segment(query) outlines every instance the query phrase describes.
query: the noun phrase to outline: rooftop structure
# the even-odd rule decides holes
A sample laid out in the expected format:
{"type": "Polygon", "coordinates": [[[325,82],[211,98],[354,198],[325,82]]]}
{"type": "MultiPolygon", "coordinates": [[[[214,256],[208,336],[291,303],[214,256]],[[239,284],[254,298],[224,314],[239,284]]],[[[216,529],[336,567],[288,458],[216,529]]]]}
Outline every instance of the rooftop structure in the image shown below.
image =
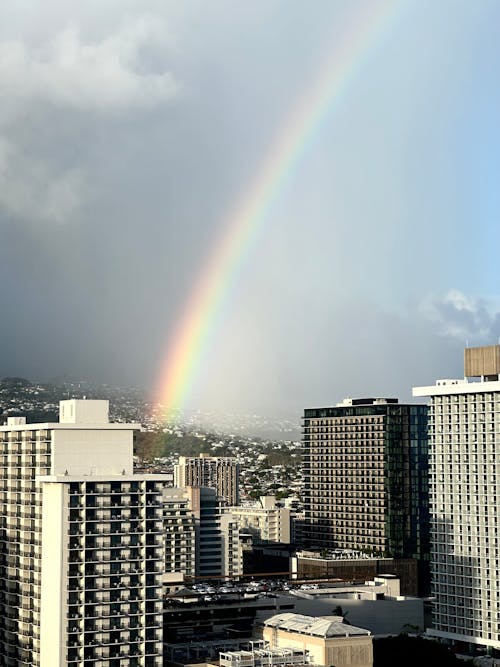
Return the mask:
{"type": "Polygon", "coordinates": [[[284,630],[295,633],[303,634],[315,637],[329,638],[334,637],[363,636],[367,636],[371,635],[370,631],[350,625],[344,622],[343,618],[336,616],[320,617],[316,617],[293,613],[284,613],[273,616],[263,622],[263,626],[284,630]]]}
{"type": "Polygon", "coordinates": [[[251,645],[248,650],[232,651],[221,653],[219,661],[220,667],[261,667],[270,666],[283,667],[291,665],[304,665],[309,664],[309,656],[308,651],[302,649],[290,648],[279,648],[271,649],[267,643],[262,641],[249,642],[251,645]]]}

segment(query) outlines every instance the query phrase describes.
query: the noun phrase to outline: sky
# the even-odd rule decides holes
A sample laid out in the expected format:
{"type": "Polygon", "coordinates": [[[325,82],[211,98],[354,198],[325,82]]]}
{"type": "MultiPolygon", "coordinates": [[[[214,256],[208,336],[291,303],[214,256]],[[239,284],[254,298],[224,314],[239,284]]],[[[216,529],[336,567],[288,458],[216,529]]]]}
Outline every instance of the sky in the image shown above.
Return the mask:
{"type": "Polygon", "coordinates": [[[210,0],[88,0],[83,4],[54,0],[3,0],[0,10],[0,376],[15,375],[43,381],[63,377],[142,387],[156,399],[188,304],[232,225],[232,217],[271,158],[277,136],[310,96],[312,83],[331,61],[346,69],[346,80],[294,162],[245,253],[232,257],[238,267],[220,288],[225,306],[204,321],[212,333],[189,371],[189,390],[182,400],[185,408],[296,414],[306,407],[331,405],[348,396],[396,396],[409,401],[412,387],[463,375],[462,349],[467,345],[495,344],[500,338],[500,292],[498,262],[500,234],[500,5],[495,1],[370,1],[210,0]],[[340,48],[375,9],[381,17],[343,64],[340,48]]]}

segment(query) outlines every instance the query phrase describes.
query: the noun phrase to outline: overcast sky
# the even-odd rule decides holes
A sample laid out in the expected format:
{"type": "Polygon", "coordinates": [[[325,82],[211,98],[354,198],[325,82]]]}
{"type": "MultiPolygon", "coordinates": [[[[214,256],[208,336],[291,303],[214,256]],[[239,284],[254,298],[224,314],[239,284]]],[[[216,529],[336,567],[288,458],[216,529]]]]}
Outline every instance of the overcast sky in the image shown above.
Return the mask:
{"type": "MultiPolygon", "coordinates": [[[[289,120],[342,33],[374,2],[262,0],[250,1],[87,0],[80,3],[51,0],[3,0],[0,6],[0,288],[1,307],[0,374],[44,380],[59,376],[155,388],[165,353],[186,302],[222,235],[230,212],[244,199],[282,125],[289,120]]],[[[500,243],[500,4],[495,1],[394,2],[390,20],[374,41],[281,192],[231,292],[231,298],[195,379],[188,407],[266,411],[300,411],[302,407],[332,404],[346,396],[395,395],[408,400],[412,386],[461,375],[463,346],[497,342],[500,332],[500,293],[498,262],[500,243]]]]}

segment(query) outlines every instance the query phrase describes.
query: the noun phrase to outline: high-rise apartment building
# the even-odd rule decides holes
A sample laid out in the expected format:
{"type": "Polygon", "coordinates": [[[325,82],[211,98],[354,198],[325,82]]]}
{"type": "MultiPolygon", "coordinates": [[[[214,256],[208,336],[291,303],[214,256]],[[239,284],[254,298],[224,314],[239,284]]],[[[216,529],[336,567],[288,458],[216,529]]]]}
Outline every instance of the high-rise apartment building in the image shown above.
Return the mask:
{"type": "Polygon", "coordinates": [[[228,506],[239,505],[239,465],[235,457],[213,457],[203,452],[197,457],[190,457],[180,456],[178,463],[174,467],[174,487],[203,486],[215,489],[218,496],[222,497],[228,506]]]}
{"type": "Polygon", "coordinates": [[[166,488],[162,491],[165,540],[165,574],[164,581],[166,585],[183,584],[186,579],[193,578],[196,574],[196,540],[195,517],[190,508],[189,498],[185,489],[173,488],[166,488]]]}
{"type": "Polygon", "coordinates": [[[439,380],[432,386],[413,388],[414,396],[427,396],[431,398],[430,421],[430,483],[432,595],[434,599],[432,629],[428,631],[436,637],[485,645],[500,650],[500,623],[498,613],[500,606],[500,520],[498,513],[500,497],[500,345],[465,349],[465,380],[439,380]]]}
{"type": "Polygon", "coordinates": [[[260,544],[270,542],[290,543],[291,527],[291,521],[290,510],[278,505],[274,496],[261,496],[253,505],[232,507],[230,511],[237,521],[239,526],[240,532],[249,533],[253,536],[253,544],[260,544]]]}
{"type": "Polygon", "coordinates": [[[305,542],[316,549],[351,549],[391,557],[425,559],[428,546],[428,473],[427,450],[427,406],[398,404],[397,399],[370,399],[347,399],[336,407],[305,409],[303,424],[304,499],[305,507],[305,542]]]}
{"type": "Polygon", "coordinates": [[[133,475],[133,431],[138,425],[108,423],[108,401],[69,400],[60,402],[60,423],[26,424],[24,418],[11,418],[0,430],[0,662],[4,667],[152,667],[162,665],[162,583],[165,557],[162,490],[166,479],[162,475],[133,475]]]}
{"type": "Polygon", "coordinates": [[[238,522],[212,488],[206,487],[185,487],[184,492],[188,500],[188,506],[195,519],[196,541],[196,578],[220,578],[238,576],[243,573],[242,556],[242,549],[240,544],[238,522]]]}

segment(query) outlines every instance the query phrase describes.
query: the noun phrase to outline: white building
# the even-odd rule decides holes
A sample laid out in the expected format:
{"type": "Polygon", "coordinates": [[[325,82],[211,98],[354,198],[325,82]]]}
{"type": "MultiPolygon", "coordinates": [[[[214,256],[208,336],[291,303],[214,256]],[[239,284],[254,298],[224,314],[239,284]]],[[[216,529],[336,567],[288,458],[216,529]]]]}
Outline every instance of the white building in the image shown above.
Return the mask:
{"type": "Polygon", "coordinates": [[[213,457],[203,452],[197,457],[190,457],[180,456],[178,463],[174,467],[174,487],[204,486],[215,489],[218,496],[224,499],[227,506],[239,505],[239,465],[235,457],[213,457]]]}
{"type": "Polygon", "coordinates": [[[162,664],[162,582],[164,567],[163,511],[162,497],[163,475],[133,475],[133,431],[138,425],[108,423],[108,401],[69,400],[60,402],[60,423],[25,424],[25,418],[11,418],[0,430],[0,633],[1,664],[7,667],[70,667],[153,666],[162,664]]]}
{"type": "Polygon", "coordinates": [[[269,542],[278,542],[290,544],[290,510],[277,505],[275,496],[261,496],[255,504],[251,506],[241,506],[233,507],[229,510],[237,520],[241,532],[247,532],[252,534],[254,544],[269,542]]]}
{"type": "Polygon", "coordinates": [[[162,496],[165,537],[165,569],[164,582],[166,586],[183,585],[186,579],[194,577],[196,572],[196,541],[195,518],[190,509],[188,496],[185,489],[171,488],[164,488],[162,496]]]}
{"type": "Polygon", "coordinates": [[[500,649],[500,626],[498,616],[500,605],[500,561],[498,508],[500,499],[500,345],[465,350],[465,380],[440,380],[433,386],[413,388],[414,397],[431,396],[430,437],[431,569],[432,575],[432,593],[435,598],[431,634],[438,637],[484,645],[500,649]]]}
{"type": "Polygon", "coordinates": [[[293,613],[281,613],[271,617],[256,626],[255,635],[269,643],[272,649],[301,650],[308,653],[311,663],[318,666],[359,667],[373,667],[373,639],[369,631],[344,622],[343,617],[333,616],[316,617],[293,613]]]}

